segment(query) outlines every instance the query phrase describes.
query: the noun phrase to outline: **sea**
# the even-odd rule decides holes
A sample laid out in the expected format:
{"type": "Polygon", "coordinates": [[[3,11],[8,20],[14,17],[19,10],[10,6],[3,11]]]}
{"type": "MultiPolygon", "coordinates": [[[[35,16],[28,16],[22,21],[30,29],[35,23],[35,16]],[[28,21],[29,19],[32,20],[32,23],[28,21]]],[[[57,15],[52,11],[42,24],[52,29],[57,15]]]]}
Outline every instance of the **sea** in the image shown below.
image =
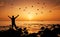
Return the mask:
{"type": "MultiPolygon", "coordinates": [[[[19,28],[23,28],[22,29],[26,27],[29,33],[35,33],[39,31],[41,27],[45,26],[43,27],[50,25],[56,24],[60,24],[60,21],[17,21],[15,22],[17,27],[19,28]]],[[[11,21],[0,21],[0,30],[8,30],[11,26],[11,21]]]]}

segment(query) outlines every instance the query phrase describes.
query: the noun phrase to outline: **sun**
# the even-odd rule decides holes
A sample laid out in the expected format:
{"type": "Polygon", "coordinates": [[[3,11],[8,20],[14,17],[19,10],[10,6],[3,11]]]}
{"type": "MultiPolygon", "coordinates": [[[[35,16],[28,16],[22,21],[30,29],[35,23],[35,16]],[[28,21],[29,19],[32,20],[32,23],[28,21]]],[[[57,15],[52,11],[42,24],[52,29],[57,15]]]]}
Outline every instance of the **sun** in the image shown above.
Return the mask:
{"type": "Polygon", "coordinates": [[[31,20],[33,19],[33,14],[28,14],[28,19],[31,20]]]}

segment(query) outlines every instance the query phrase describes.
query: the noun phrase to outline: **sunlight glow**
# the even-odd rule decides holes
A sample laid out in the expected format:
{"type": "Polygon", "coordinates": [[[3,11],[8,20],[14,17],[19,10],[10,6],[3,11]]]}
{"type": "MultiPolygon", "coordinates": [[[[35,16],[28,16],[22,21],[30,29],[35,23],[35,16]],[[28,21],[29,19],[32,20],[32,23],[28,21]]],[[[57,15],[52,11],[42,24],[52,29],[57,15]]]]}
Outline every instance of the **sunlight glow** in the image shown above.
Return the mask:
{"type": "Polygon", "coordinates": [[[28,19],[31,20],[33,19],[33,14],[28,14],[28,19]]]}

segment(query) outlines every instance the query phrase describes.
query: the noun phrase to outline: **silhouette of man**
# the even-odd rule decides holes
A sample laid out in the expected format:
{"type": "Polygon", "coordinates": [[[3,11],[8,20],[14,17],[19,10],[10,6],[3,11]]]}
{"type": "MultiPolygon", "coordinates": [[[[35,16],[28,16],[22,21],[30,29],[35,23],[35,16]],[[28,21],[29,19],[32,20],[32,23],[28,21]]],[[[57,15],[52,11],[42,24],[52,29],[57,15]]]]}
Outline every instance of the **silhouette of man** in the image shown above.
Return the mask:
{"type": "Polygon", "coordinates": [[[11,19],[12,25],[12,30],[14,26],[17,30],[17,28],[15,23],[15,19],[20,15],[15,16],[17,17],[11,16],[13,17],[7,16],[11,19]]]}

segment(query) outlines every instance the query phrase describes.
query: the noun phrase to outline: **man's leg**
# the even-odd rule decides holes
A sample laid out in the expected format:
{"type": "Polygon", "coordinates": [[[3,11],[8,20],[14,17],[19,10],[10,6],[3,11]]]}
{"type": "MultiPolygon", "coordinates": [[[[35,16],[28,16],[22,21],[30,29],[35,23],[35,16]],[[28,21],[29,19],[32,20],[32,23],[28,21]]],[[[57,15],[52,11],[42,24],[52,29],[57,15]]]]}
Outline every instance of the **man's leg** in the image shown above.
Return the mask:
{"type": "Polygon", "coordinates": [[[13,28],[13,23],[12,25],[12,30],[13,28]]]}
{"type": "Polygon", "coordinates": [[[14,25],[17,30],[17,28],[16,23],[15,25],[14,25]]]}

